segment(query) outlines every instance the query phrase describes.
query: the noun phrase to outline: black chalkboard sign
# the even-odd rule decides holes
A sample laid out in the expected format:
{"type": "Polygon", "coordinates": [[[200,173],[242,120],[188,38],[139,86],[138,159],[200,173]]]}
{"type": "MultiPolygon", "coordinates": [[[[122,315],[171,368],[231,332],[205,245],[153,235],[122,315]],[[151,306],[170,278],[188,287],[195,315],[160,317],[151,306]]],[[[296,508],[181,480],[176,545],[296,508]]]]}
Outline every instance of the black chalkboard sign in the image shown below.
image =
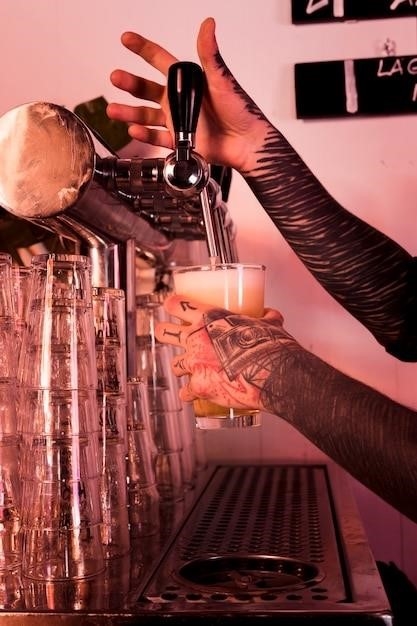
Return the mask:
{"type": "Polygon", "coordinates": [[[349,60],[342,60],[295,64],[294,70],[297,118],[350,117],[372,115],[387,115],[417,113],[417,56],[385,56],[387,57],[349,60]]]}
{"type": "Polygon", "coordinates": [[[417,0],[292,0],[292,23],[297,24],[312,24],[322,22],[327,22],[353,20],[383,19],[399,17],[417,17],[417,0]]]}

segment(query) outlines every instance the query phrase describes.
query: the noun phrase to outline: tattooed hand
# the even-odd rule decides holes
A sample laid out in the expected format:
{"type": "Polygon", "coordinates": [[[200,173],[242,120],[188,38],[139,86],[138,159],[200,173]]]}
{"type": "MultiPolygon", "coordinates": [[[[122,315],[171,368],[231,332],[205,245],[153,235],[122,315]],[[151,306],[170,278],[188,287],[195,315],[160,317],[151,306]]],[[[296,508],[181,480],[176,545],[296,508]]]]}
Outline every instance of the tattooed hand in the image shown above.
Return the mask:
{"type": "MultiPolygon", "coordinates": [[[[197,40],[198,53],[206,78],[206,92],[204,97],[196,135],[196,149],[208,162],[233,167],[239,171],[250,168],[244,161],[249,157],[253,160],[253,153],[262,143],[269,125],[262,113],[233,77],[220,55],[215,37],[215,24],[213,18],[207,18],[201,25],[197,40]]],[[[115,103],[108,104],[107,113],[110,118],[130,123],[129,134],[140,141],[167,148],[173,148],[173,135],[166,89],[163,85],[120,69],[115,69],[109,77],[113,85],[135,97],[157,104],[159,106],[132,106],[115,103]]],[[[164,48],[140,35],[132,32],[125,32],[121,38],[123,45],[166,76],[169,67],[178,60],[164,48]]]]}
{"type": "Polygon", "coordinates": [[[187,324],[159,323],[156,329],[156,336],[159,341],[184,348],[184,352],[173,360],[173,370],[176,376],[189,375],[188,381],[179,393],[184,401],[192,401],[198,397],[209,400],[223,406],[246,407],[263,409],[262,396],[263,387],[271,374],[275,359],[279,357],[282,351],[298,345],[282,326],[283,318],[279,312],[267,308],[264,318],[258,319],[233,314],[226,310],[207,306],[176,295],[166,298],[165,308],[171,314],[183,320],[187,324]]]}

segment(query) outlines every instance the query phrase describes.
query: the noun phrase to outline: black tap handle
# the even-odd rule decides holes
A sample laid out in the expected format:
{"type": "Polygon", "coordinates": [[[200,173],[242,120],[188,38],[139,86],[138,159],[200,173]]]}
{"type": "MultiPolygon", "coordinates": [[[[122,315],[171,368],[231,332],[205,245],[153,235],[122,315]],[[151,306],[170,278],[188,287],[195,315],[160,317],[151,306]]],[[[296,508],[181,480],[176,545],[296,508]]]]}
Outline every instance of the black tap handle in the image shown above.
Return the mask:
{"type": "Polygon", "coordinates": [[[203,72],[201,68],[198,64],[191,62],[177,62],[170,66],[168,76],[167,88],[172,120],[176,137],[181,136],[184,140],[186,134],[193,143],[191,135],[195,134],[202,101],[204,82],[203,72]]]}
{"type": "Polygon", "coordinates": [[[209,179],[209,169],[205,160],[194,151],[196,129],[202,101],[204,84],[204,75],[200,66],[192,62],[178,62],[170,66],[168,74],[167,88],[172,120],[175,134],[175,151],[165,157],[165,163],[163,177],[169,193],[176,197],[189,197],[201,193],[209,179]]]}

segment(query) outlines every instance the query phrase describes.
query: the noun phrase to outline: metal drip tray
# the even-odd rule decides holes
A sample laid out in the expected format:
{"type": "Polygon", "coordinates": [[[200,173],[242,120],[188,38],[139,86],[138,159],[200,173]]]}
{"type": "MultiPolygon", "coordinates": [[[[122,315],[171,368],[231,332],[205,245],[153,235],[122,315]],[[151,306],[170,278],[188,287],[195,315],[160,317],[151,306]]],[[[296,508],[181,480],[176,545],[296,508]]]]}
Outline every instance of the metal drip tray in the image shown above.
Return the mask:
{"type": "Polygon", "coordinates": [[[286,624],[335,624],[336,617],[349,624],[392,624],[389,606],[376,565],[369,548],[345,475],[341,470],[325,465],[243,465],[217,466],[193,506],[140,590],[138,606],[151,616],[175,616],[179,623],[188,623],[187,618],[200,618],[202,623],[215,624],[217,618],[247,620],[258,616],[274,618],[275,624],[281,617],[286,624]]]}

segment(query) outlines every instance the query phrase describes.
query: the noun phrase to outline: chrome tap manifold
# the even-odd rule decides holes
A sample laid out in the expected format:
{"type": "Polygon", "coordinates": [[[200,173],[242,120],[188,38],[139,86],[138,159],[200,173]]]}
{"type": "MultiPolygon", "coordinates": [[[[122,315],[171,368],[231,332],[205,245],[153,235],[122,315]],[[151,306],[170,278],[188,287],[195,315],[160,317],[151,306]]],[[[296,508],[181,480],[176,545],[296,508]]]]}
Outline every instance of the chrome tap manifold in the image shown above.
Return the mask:
{"type": "MultiPolygon", "coordinates": [[[[122,159],[115,157],[107,157],[96,162],[95,175],[106,190],[116,195],[129,205],[135,213],[144,219],[169,239],[178,238],[189,240],[206,238],[206,234],[201,205],[200,193],[177,195],[173,196],[165,181],[166,162],[164,158],[139,158],[122,159]]],[[[220,241],[234,240],[233,227],[224,198],[225,192],[218,181],[209,176],[206,184],[206,188],[212,213],[212,219],[218,234],[220,250],[225,247],[225,257],[233,252],[227,252],[227,246],[220,241]],[[222,227],[226,232],[220,233],[222,227]]]]}

